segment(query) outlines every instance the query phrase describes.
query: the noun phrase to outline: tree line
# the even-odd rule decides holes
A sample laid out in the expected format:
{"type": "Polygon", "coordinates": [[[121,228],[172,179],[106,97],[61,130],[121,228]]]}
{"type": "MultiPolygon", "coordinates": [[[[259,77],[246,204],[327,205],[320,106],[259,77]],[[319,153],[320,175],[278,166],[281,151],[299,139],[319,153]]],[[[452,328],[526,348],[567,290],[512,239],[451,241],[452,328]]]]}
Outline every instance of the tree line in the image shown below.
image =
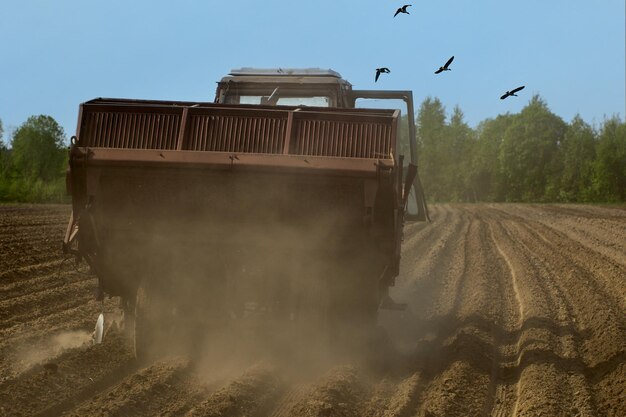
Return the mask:
{"type": "MultiPolygon", "coordinates": [[[[439,99],[428,97],[421,104],[416,117],[419,169],[427,200],[434,202],[626,202],[626,123],[615,116],[604,120],[599,127],[593,127],[577,116],[568,124],[550,111],[545,101],[535,95],[519,113],[502,115],[482,121],[475,129],[468,126],[459,107],[455,107],[449,117],[439,99]]],[[[65,134],[61,126],[49,115],[31,116],[12,133],[8,146],[2,141],[4,130],[0,119],[0,202],[68,202],[64,182],[68,155],[65,134]]],[[[409,135],[405,122],[400,133],[409,135]]]]}
{"type": "Polygon", "coordinates": [[[605,119],[599,127],[592,127],[577,115],[569,124],[550,111],[545,101],[536,94],[519,113],[502,115],[482,121],[474,130],[464,122],[463,113],[457,105],[448,119],[444,105],[436,98],[427,98],[422,102],[416,118],[419,168],[427,199],[434,202],[626,202],[626,124],[616,116],[605,119]]]}
{"type": "Polygon", "coordinates": [[[62,127],[50,116],[40,115],[30,117],[11,134],[10,147],[6,146],[3,140],[4,129],[0,119],[0,202],[64,202],[68,201],[65,191],[65,174],[68,157],[65,134],[62,127]]]}

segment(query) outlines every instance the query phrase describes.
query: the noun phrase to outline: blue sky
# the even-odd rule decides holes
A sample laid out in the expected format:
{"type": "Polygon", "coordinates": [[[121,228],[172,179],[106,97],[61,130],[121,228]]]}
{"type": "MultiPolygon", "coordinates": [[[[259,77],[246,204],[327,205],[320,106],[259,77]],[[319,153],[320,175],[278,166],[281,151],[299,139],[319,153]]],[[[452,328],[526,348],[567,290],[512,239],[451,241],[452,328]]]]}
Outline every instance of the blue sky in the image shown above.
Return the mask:
{"type": "Polygon", "coordinates": [[[577,112],[589,123],[600,124],[605,116],[619,115],[623,121],[625,113],[625,18],[625,0],[525,0],[448,0],[414,1],[409,15],[392,16],[403,1],[379,0],[340,1],[260,0],[221,1],[215,0],[2,0],[0,7],[0,116],[5,128],[5,137],[31,115],[50,114],[65,128],[68,137],[74,133],[79,103],[95,97],[115,97],[212,101],[216,81],[235,67],[318,67],[336,69],[358,89],[413,89],[416,106],[427,96],[439,97],[449,112],[458,104],[471,127],[487,118],[521,110],[534,93],[542,96],[552,111],[569,122],[577,112]],[[498,98],[505,90],[526,84],[520,95],[503,101],[498,98]],[[452,71],[436,76],[432,73],[453,54],[452,71]],[[391,71],[374,84],[374,68],[387,65],[391,71]]]}

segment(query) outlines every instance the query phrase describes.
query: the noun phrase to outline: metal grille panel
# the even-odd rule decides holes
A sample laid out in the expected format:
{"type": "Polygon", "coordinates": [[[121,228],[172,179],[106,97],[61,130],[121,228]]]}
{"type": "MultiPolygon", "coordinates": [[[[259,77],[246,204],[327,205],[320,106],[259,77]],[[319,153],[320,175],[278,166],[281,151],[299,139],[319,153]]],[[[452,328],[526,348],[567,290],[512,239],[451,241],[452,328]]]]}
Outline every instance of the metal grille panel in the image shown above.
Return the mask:
{"type": "Polygon", "coordinates": [[[325,156],[338,157],[365,158],[389,158],[392,152],[392,131],[389,124],[375,123],[361,123],[326,120],[299,120],[295,129],[295,136],[292,143],[290,153],[297,155],[325,156]]]}
{"type": "Polygon", "coordinates": [[[219,115],[192,115],[189,120],[189,124],[184,146],[185,150],[201,151],[279,154],[283,152],[286,128],[286,118],[264,117],[250,117],[219,115]]]}
{"type": "Polygon", "coordinates": [[[94,111],[83,114],[80,137],[82,146],[113,148],[142,149],[154,149],[175,150],[181,121],[181,114],[153,113],[121,112],[112,111],[108,112],[94,111]]]}
{"type": "Polygon", "coordinates": [[[212,104],[183,106],[184,103],[167,103],[144,101],[137,102],[118,100],[100,100],[82,105],[79,133],[79,146],[109,148],[147,150],[171,150],[260,154],[280,154],[306,156],[376,159],[392,159],[395,153],[398,110],[387,114],[380,110],[346,109],[269,108],[246,106],[227,106],[212,104]]]}

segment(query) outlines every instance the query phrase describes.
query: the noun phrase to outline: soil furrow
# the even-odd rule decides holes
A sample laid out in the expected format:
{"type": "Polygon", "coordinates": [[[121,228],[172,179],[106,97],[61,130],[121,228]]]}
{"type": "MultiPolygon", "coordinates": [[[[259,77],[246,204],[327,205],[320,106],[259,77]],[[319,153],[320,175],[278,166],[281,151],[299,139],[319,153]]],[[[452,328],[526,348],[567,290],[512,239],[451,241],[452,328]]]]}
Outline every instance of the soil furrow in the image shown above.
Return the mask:
{"type": "Polygon", "coordinates": [[[299,382],[297,383],[292,383],[290,387],[286,389],[285,393],[281,397],[276,403],[274,408],[271,413],[267,414],[271,417],[290,417],[291,410],[308,392],[311,388],[310,385],[299,382]]]}
{"type": "Polygon", "coordinates": [[[293,405],[289,411],[284,415],[307,417],[316,417],[320,416],[333,417],[357,417],[361,415],[361,408],[365,402],[365,398],[366,390],[361,381],[355,368],[351,367],[339,367],[333,369],[309,390],[307,394],[293,405]]]}
{"type": "MultiPolygon", "coordinates": [[[[451,313],[455,300],[448,295],[458,293],[463,266],[455,258],[459,253],[459,247],[465,244],[466,236],[469,231],[469,225],[458,214],[444,224],[440,232],[442,236],[434,235],[431,244],[427,245],[428,250],[424,256],[413,257],[408,250],[404,252],[404,258],[410,259],[401,266],[402,274],[398,277],[396,287],[391,289],[391,293],[395,300],[407,303],[408,309],[402,313],[381,311],[379,320],[389,331],[397,342],[405,346],[414,345],[416,339],[434,337],[451,313]],[[406,265],[410,261],[413,265],[406,265]]],[[[432,217],[437,218],[437,212],[432,217]]]]}
{"type": "MultiPolygon", "coordinates": [[[[598,364],[623,356],[626,351],[626,334],[622,311],[616,310],[597,287],[590,284],[594,278],[582,279],[585,271],[575,268],[573,272],[567,257],[558,254],[550,258],[550,262],[546,262],[552,289],[565,304],[567,317],[573,327],[582,328],[594,335],[583,339],[579,332],[575,332],[567,339],[569,356],[565,358],[580,361],[577,371],[569,377],[575,392],[574,401],[577,410],[586,410],[597,408],[592,404],[597,401],[603,409],[607,403],[611,404],[614,399],[606,397],[603,390],[596,389],[593,396],[589,383],[596,379],[592,371],[598,364]]],[[[543,242],[537,242],[529,225],[519,225],[529,234],[527,242],[535,242],[534,249],[543,249],[541,253],[549,253],[553,247],[543,242]]],[[[604,385],[620,385],[626,375],[615,374],[604,385]]]]}
{"type": "Polygon", "coordinates": [[[423,382],[420,378],[420,373],[414,373],[414,374],[396,384],[390,382],[385,380],[376,386],[370,395],[362,413],[362,417],[409,417],[415,415],[424,386],[423,382]]]}
{"type": "Polygon", "coordinates": [[[469,324],[474,321],[474,325],[483,330],[490,336],[491,346],[491,358],[489,391],[483,409],[483,415],[507,414],[513,408],[517,398],[516,384],[506,379],[505,368],[508,364],[506,359],[513,354],[517,341],[508,337],[518,328],[524,317],[523,306],[517,286],[517,273],[510,260],[499,245],[493,234],[493,230],[486,217],[472,208],[467,208],[473,213],[476,223],[475,232],[470,238],[467,257],[469,284],[472,289],[480,288],[481,292],[472,295],[475,300],[464,298],[462,305],[476,305],[468,316],[471,320],[462,320],[469,324]],[[480,297],[482,305],[475,303],[480,297]]]}
{"type": "Polygon", "coordinates": [[[541,405],[527,395],[527,391],[537,391],[526,384],[536,385],[540,382],[530,382],[536,377],[541,377],[545,395],[543,399],[549,411],[551,405],[556,409],[568,409],[572,412],[578,410],[593,414],[594,407],[589,388],[580,369],[572,368],[572,364],[582,363],[577,342],[578,334],[576,327],[572,320],[574,313],[571,305],[564,296],[560,288],[556,286],[551,278],[552,273],[544,258],[538,257],[523,241],[515,223],[506,227],[512,227],[517,233],[513,232],[514,239],[521,253],[525,253],[532,268],[527,281],[534,280],[535,285],[539,286],[541,293],[548,298],[548,306],[547,317],[553,324],[544,331],[534,332],[535,348],[531,349],[531,345],[523,343],[519,352],[519,363],[522,367],[519,385],[519,401],[515,409],[521,413],[521,404],[524,404],[526,412],[533,413],[541,409],[541,405]],[[546,372],[542,377],[536,368],[546,372]],[[560,385],[554,379],[561,381],[560,385]],[[551,356],[548,352],[555,352],[551,356]]]}
{"type": "MultiPolygon", "coordinates": [[[[602,291],[605,298],[612,301],[619,308],[626,311],[626,298],[619,295],[626,293],[626,280],[618,278],[626,276],[626,255],[621,251],[621,261],[617,262],[603,254],[603,251],[584,246],[576,239],[572,239],[565,230],[561,230],[553,224],[548,224],[544,221],[529,221],[530,216],[524,216],[499,212],[508,217],[517,224],[533,225],[531,229],[539,239],[549,246],[550,250],[567,259],[569,264],[577,266],[581,270],[585,270],[584,274],[600,279],[591,279],[587,281],[591,285],[600,285],[593,291],[602,291]]],[[[612,232],[619,240],[626,241],[626,216],[623,227],[619,229],[613,228],[612,232]]],[[[601,247],[607,248],[606,244],[601,247]]]]}
{"type": "Polygon", "coordinates": [[[194,361],[187,357],[167,357],[140,368],[132,357],[132,349],[117,328],[121,315],[116,298],[104,300],[106,335],[103,344],[94,346],[90,335],[103,305],[92,298],[96,279],[78,272],[61,256],[60,245],[70,213],[70,206],[0,205],[0,415],[137,416],[305,416],[422,417],[449,416],[626,415],[626,211],[622,208],[579,205],[457,204],[432,205],[432,223],[406,223],[400,274],[391,294],[395,301],[408,303],[407,311],[380,311],[377,337],[368,337],[366,352],[327,348],[324,359],[311,357],[306,370],[279,353],[275,359],[269,347],[262,352],[266,365],[249,366],[256,361],[245,346],[263,343],[250,336],[230,340],[223,360],[194,361]]]}
{"type": "Polygon", "coordinates": [[[449,210],[436,210],[431,214],[432,223],[422,223],[408,224],[405,226],[404,233],[403,250],[408,251],[420,251],[424,249],[427,244],[431,242],[433,238],[440,239],[443,233],[440,228],[448,226],[454,214],[449,210]]]}
{"type": "Polygon", "coordinates": [[[11,286],[13,284],[22,282],[34,277],[43,275],[60,273],[68,261],[61,259],[58,253],[57,255],[51,255],[43,262],[36,262],[32,263],[28,262],[23,263],[27,266],[22,266],[5,270],[0,273],[0,284],[3,288],[11,286]]]}
{"type": "Polygon", "coordinates": [[[189,361],[181,358],[173,358],[157,362],[132,374],[106,391],[102,391],[73,409],[65,415],[78,417],[83,416],[155,416],[180,416],[189,410],[193,404],[199,403],[206,394],[206,387],[193,376],[190,367],[189,361]]]}
{"type": "Polygon", "coordinates": [[[41,317],[70,309],[86,303],[93,298],[94,283],[92,279],[76,282],[64,286],[32,294],[28,294],[0,302],[0,329],[4,329],[22,323],[31,322],[41,317]]]}
{"type": "MultiPolygon", "coordinates": [[[[82,334],[89,334],[93,331],[96,319],[102,310],[102,304],[93,300],[88,303],[72,309],[62,311],[55,314],[43,317],[33,322],[23,323],[0,331],[0,380],[10,379],[33,365],[55,357],[67,347],[75,347],[82,339],[82,334]]],[[[115,321],[119,322],[118,300],[114,299],[105,300],[105,322],[107,326],[115,321]]]]}
{"type": "Polygon", "coordinates": [[[16,283],[0,287],[0,298],[3,302],[30,294],[35,294],[57,289],[64,286],[82,281],[93,280],[93,275],[85,274],[67,269],[61,269],[57,272],[24,280],[16,283]]]}
{"type": "Polygon", "coordinates": [[[595,332],[598,337],[587,338],[588,342],[585,347],[587,354],[586,359],[592,365],[626,349],[626,325],[623,310],[619,304],[611,302],[612,298],[605,294],[597,286],[593,276],[584,269],[573,263],[565,253],[558,253],[554,251],[553,247],[539,241],[532,235],[536,231],[526,224],[517,226],[523,228],[527,235],[520,232],[520,236],[526,245],[533,244],[533,251],[540,251],[542,258],[546,259],[545,266],[550,272],[550,284],[554,291],[558,291],[562,302],[567,309],[566,315],[567,319],[577,321],[573,326],[595,332]],[[619,350],[606,350],[607,345],[613,346],[619,350]]]}
{"type": "Polygon", "coordinates": [[[277,376],[273,368],[261,364],[248,370],[244,374],[221,389],[209,395],[209,397],[194,407],[185,415],[189,417],[250,417],[267,415],[278,399],[279,395],[283,388],[282,382],[277,376]]]}
{"type": "Polygon", "coordinates": [[[502,320],[503,324],[501,329],[505,329],[506,333],[501,331],[496,326],[492,330],[492,334],[495,341],[494,352],[494,359],[492,363],[490,396],[484,410],[484,415],[503,416],[511,414],[512,410],[516,408],[519,395],[519,386],[516,381],[507,380],[502,368],[510,365],[497,359],[501,357],[509,357],[517,352],[519,344],[519,339],[515,340],[502,336],[520,328],[524,320],[524,307],[518,284],[519,276],[510,258],[502,248],[495,237],[492,226],[488,224],[490,241],[497,253],[504,262],[508,270],[496,273],[494,278],[499,279],[499,291],[501,306],[501,315],[503,312],[507,320],[502,320]]]}
{"type": "Polygon", "coordinates": [[[3,415],[11,416],[22,415],[57,415],[67,407],[71,407],[74,402],[84,400],[83,396],[92,391],[91,387],[95,384],[101,389],[99,385],[110,380],[112,374],[114,379],[120,379],[122,374],[127,373],[130,365],[133,361],[129,348],[121,336],[111,333],[102,344],[84,348],[70,349],[55,360],[53,367],[36,366],[14,379],[8,380],[0,384],[0,403],[2,407],[3,415]]]}

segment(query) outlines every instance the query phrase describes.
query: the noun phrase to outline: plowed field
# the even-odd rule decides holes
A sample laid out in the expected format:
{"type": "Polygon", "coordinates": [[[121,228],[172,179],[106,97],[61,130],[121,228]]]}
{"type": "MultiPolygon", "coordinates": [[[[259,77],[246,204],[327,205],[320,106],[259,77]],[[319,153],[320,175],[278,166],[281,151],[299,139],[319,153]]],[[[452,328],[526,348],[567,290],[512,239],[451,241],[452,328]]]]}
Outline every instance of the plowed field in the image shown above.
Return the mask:
{"type": "Polygon", "coordinates": [[[510,205],[439,205],[431,207],[433,223],[406,225],[401,275],[392,294],[396,301],[408,303],[407,311],[383,311],[379,321],[386,334],[373,348],[381,353],[367,360],[346,358],[302,373],[297,368],[251,357],[234,365],[210,363],[199,364],[184,357],[172,357],[141,365],[133,360],[130,345],[117,328],[118,300],[94,301],[95,280],[84,267],[62,257],[61,242],[69,215],[68,206],[0,206],[0,416],[366,416],[626,416],[626,208],[574,205],[510,205]],[[104,343],[93,346],[90,334],[102,309],[108,322],[104,343]]]}

